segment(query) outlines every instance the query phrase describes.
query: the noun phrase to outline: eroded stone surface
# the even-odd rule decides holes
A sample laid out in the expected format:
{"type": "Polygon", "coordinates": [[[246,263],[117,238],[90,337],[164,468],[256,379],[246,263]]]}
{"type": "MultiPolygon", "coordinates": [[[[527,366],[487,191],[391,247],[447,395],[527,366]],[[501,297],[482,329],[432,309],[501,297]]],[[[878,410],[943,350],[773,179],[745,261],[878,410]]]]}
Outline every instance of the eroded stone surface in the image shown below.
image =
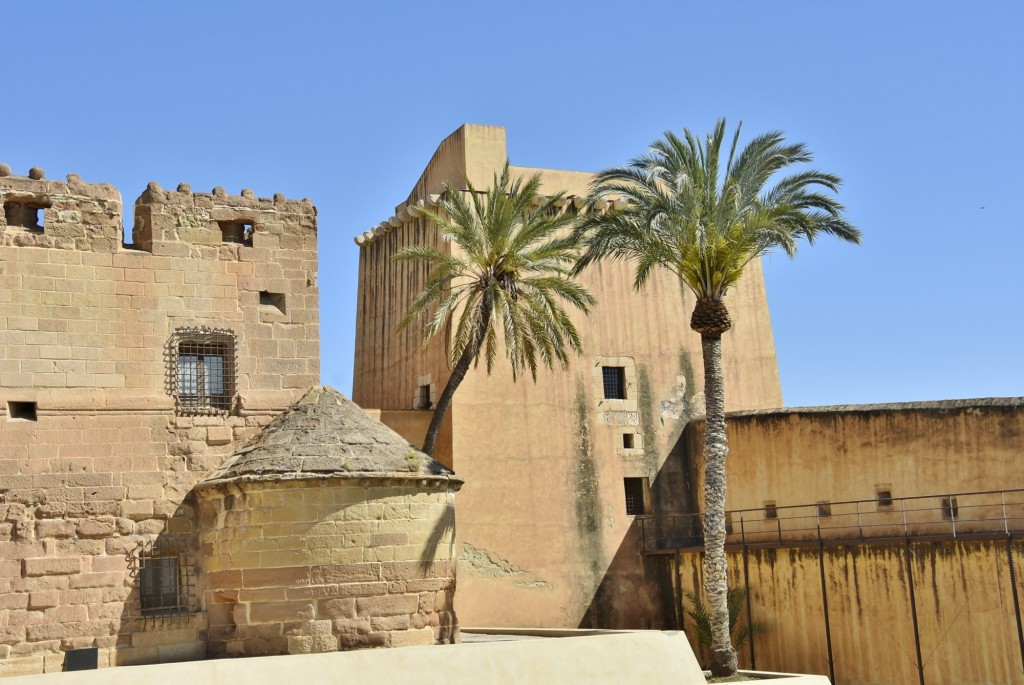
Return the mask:
{"type": "Polygon", "coordinates": [[[331,387],[318,386],[311,389],[291,407],[275,419],[221,467],[208,476],[206,484],[235,480],[288,479],[333,476],[349,476],[393,474],[398,477],[421,476],[451,480],[457,487],[462,484],[452,471],[421,452],[390,428],[371,418],[357,405],[331,387]]]}

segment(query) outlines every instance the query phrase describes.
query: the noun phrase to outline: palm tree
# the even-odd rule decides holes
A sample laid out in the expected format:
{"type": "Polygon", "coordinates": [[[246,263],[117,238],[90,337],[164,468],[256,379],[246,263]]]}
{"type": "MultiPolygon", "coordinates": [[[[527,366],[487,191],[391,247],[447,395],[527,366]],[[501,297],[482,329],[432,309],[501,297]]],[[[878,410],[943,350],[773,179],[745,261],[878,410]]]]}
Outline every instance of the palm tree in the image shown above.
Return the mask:
{"type": "Polygon", "coordinates": [[[720,120],[703,142],[685,129],[681,138],[670,132],[652,144],[647,153],[624,166],[600,172],[592,183],[586,214],[574,233],[587,247],[574,273],[603,258],[635,262],[634,287],[641,290],[655,267],[665,267],[675,274],[697,297],[689,326],[701,335],[706,399],[704,511],[704,590],[712,622],[711,667],[713,675],[730,675],[736,671],[736,653],[729,639],[725,544],[725,461],[728,450],[725,427],[721,337],[732,325],[724,297],[751,261],[777,248],[794,257],[801,238],[811,242],[822,233],[857,243],[861,233],[843,218],[844,207],[831,196],[841,184],[837,176],[809,168],[769,183],[778,172],[813,159],[805,144],[787,144],[779,131],[757,136],[740,151],[738,147],[740,127],[735,130],[725,167],[721,167],[726,121],[720,120]],[[618,200],[607,213],[596,211],[610,200],[618,200]]]}
{"type": "MultiPolygon", "coordinates": [[[[754,621],[749,624],[740,622],[740,617],[746,601],[746,590],[742,587],[730,587],[727,592],[727,600],[729,623],[729,631],[733,638],[734,647],[740,651],[748,640],[757,635],[767,632],[767,625],[760,621],[754,621]]],[[[706,605],[696,592],[687,590],[684,594],[691,604],[691,608],[685,609],[686,615],[692,619],[697,640],[702,652],[706,652],[710,647],[712,640],[712,626],[706,605]]]]}
{"type": "Polygon", "coordinates": [[[407,247],[393,257],[401,261],[426,261],[431,267],[423,288],[399,323],[399,330],[426,315],[424,346],[454,318],[458,318],[448,350],[452,372],[439,398],[421,450],[432,456],[442,423],[456,391],[471,365],[483,354],[489,375],[497,354],[500,330],[514,380],[527,369],[535,381],[539,359],[549,369],[557,363],[566,368],[569,349],[580,355],[582,350],[579,333],[562,304],[567,303],[586,314],[595,299],[568,274],[578,257],[578,249],[569,229],[576,217],[558,209],[562,194],[546,197],[539,195],[540,174],[523,181],[511,179],[508,162],[499,176],[495,175],[492,189],[479,193],[468,180],[466,194],[447,184],[437,208],[424,213],[440,230],[443,240],[457,248],[446,250],[424,245],[407,247]]]}

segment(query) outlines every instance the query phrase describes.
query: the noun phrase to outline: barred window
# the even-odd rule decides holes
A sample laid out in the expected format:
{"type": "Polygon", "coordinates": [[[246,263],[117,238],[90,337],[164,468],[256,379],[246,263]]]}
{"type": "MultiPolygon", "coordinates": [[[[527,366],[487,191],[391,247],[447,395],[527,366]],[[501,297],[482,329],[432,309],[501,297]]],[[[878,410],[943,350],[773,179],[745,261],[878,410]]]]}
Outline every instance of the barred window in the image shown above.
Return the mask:
{"type": "Polygon", "coordinates": [[[172,335],[168,345],[169,366],[168,391],[175,399],[178,412],[184,414],[214,414],[231,412],[235,403],[235,335],[232,330],[201,328],[179,328],[172,335]]]}
{"type": "Polygon", "coordinates": [[[624,478],[625,503],[627,515],[643,515],[649,513],[649,479],[642,477],[636,477],[632,478],[624,478]]]}
{"type": "Polygon", "coordinates": [[[183,540],[168,538],[146,543],[140,543],[134,556],[133,575],[138,581],[141,616],[148,618],[155,618],[186,615],[191,612],[191,598],[193,587],[193,574],[187,546],[183,540]]]}
{"type": "Polygon", "coordinates": [[[604,399],[626,399],[626,392],[625,371],[624,367],[618,366],[602,366],[602,376],[604,395],[604,399]]]}

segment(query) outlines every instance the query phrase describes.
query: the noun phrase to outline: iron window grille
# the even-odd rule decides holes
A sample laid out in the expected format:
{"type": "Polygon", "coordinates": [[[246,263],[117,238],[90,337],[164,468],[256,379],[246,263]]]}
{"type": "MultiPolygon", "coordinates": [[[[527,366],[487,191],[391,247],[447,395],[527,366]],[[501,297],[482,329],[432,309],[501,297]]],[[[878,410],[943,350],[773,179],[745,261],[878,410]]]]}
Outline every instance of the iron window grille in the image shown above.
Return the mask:
{"type": "Polygon", "coordinates": [[[228,414],[234,409],[236,396],[236,337],[233,331],[226,329],[213,329],[205,327],[177,328],[168,342],[168,391],[174,398],[178,414],[193,415],[228,414]]]}
{"type": "Polygon", "coordinates": [[[645,515],[647,513],[646,497],[647,499],[647,478],[624,478],[624,483],[626,514],[631,516],[640,515],[645,515]]]}
{"type": "Polygon", "coordinates": [[[626,389],[624,367],[618,366],[602,366],[602,373],[604,396],[605,399],[626,399],[626,389]]]}
{"type": "Polygon", "coordinates": [[[129,558],[132,578],[138,583],[141,616],[146,619],[182,616],[192,613],[192,599],[194,584],[194,573],[188,548],[184,538],[159,538],[154,541],[140,542],[129,558]]]}

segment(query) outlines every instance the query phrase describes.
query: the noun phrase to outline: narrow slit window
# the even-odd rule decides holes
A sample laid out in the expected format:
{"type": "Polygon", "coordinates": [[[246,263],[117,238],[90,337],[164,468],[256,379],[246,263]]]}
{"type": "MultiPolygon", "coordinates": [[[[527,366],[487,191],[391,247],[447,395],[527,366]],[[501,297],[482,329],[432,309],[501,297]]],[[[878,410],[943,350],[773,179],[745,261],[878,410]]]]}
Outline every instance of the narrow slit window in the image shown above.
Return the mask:
{"type": "Polygon", "coordinates": [[[431,409],[432,407],[430,385],[419,385],[417,391],[417,396],[416,409],[431,409]]]}
{"type": "Polygon", "coordinates": [[[603,366],[602,370],[603,390],[605,399],[626,399],[625,368],[620,366],[603,366]]]}
{"type": "Polygon", "coordinates": [[[639,478],[624,478],[624,483],[626,514],[632,516],[649,514],[649,485],[648,478],[643,477],[639,478]]]}
{"type": "Polygon", "coordinates": [[[8,403],[8,415],[11,420],[37,421],[37,402],[12,401],[8,403]]]}
{"type": "Polygon", "coordinates": [[[956,497],[943,497],[941,503],[942,513],[942,517],[947,520],[958,520],[959,514],[958,502],[956,497]]]}

